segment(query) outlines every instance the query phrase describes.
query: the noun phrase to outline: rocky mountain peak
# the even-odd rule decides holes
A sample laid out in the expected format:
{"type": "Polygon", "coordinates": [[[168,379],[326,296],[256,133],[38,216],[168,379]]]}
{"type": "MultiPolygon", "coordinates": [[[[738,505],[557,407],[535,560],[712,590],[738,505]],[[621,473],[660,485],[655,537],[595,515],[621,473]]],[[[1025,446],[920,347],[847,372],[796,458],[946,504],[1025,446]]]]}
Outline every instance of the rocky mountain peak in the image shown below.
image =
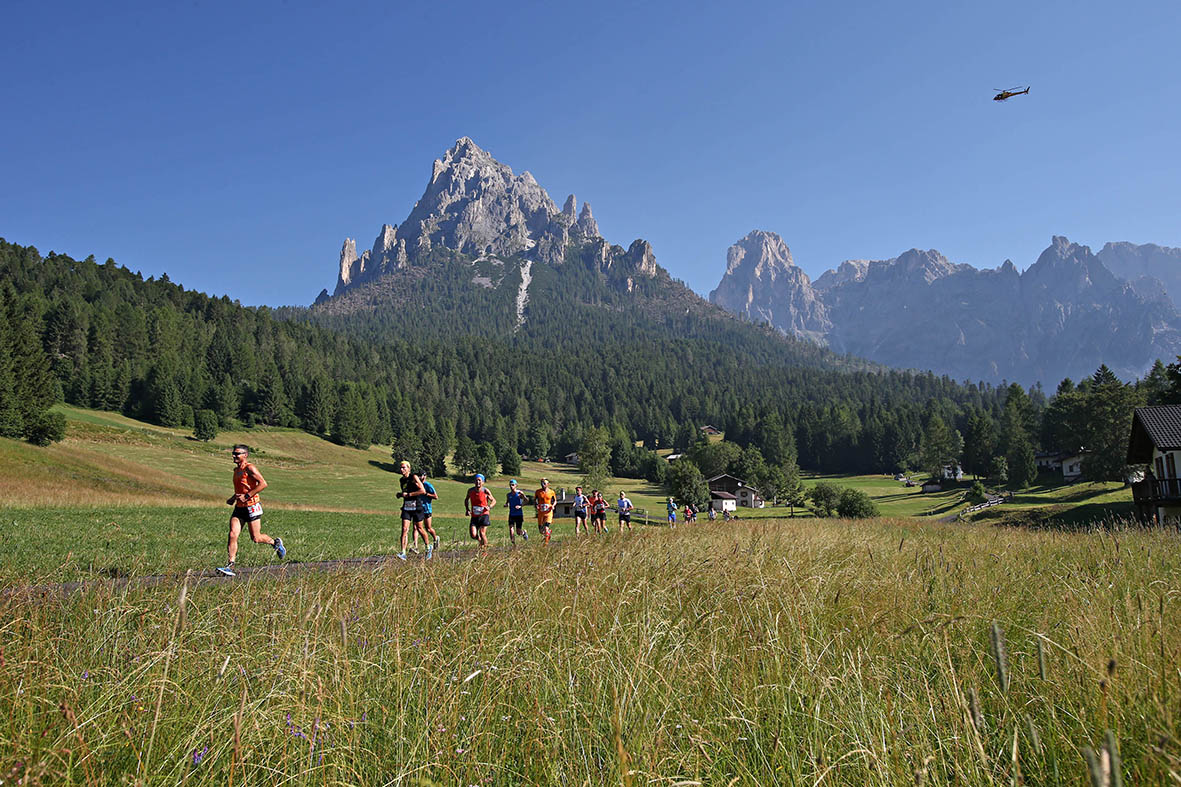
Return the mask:
{"type": "Polygon", "coordinates": [[[591,207],[589,202],[584,202],[581,209],[577,222],[577,228],[585,235],[589,237],[601,237],[597,223],[594,218],[592,212],[591,207]]]}
{"type": "Polygon", "coordinates": [[[726,276],[736,273],[741,269],[748,269],[753,276],[776,278],[780,272],[795,267],[790,250],[777,233],[760,230],[753,230],[729,248],[727,255],[727,265],[726,276]]]}
{"type": "Polygon", "coordinates": [[[876,264],[881,264],[881,261],[859,260],[847,260],[841,263],[836,270],[831,269],[826,271],[812,283],[814,287],[819,293],[849,282],[858,282],[864,280],[868,274],[870,266],[876,264]]]}
{"type": "Polygon", "coordinates": [[[647,240],[637,239],[629,246],[624,259],[632,271],[639,275],[649,277],[654,277],[659,273],[653,248],[647,240]]]}
{"type": "Polygon", "coordinates": [[[1113,274],[1136,284],[1138,290],[1147,292],[1154,283],[1159,284],[1164,294],[1176,307],[1181,306],[1181,248],[1172,248],[1151,244],[1138,245],[1128,242],[1106,243],[1095,257],[1113,274]]]}
{"type": "Polygon", "coordinates": [[[568,219],[572,224],[576,219],[576,198],[574,194],[570,194],[567,198],[561,211],[562,215],[568,219]]]}
{"type": "Polygon", "coordinates": [[[1072,243],[1064,236],[1053,236],[1050,245],[1022,275],[1022,283],[1028,287],[1039,287],[1062,294],[1069,293],[1076,296],[1087,290],[1106,292],[1119,287],[1121,282],[1095,257],[1088,246],[1072,243]]]}
{"type": "Polygon", "coordinates": [[[773,232],[753,230],[728,249],[726,272],[718,286],[709,296],[710,301],[732,312],[742,314],[757,322],[769,322],[784,331],[819,340],[831,327],[825,308],[804,271],[794,264],[789,248],[780,236],[773,232]]]}
{"type": "Polygon", "coordinates": [[[342,246],[339,261],[339,274],[336,289],[338,292],[352,281],[354,277],[354,265],[357,261],[356,244],[354,239],[350,238],[346,238],[342,246]]]}
{"type": "Polygon", "coordinates": [[[948,261],[946,257],[936,250],[920,250],[912,247],[890,263],[888,267],[879,268],[883,273],[888,270],[890,275],[903,277],[909,280],[929,284],[936,280],[950,275],[956,272],[957,267],[948,261]]]}

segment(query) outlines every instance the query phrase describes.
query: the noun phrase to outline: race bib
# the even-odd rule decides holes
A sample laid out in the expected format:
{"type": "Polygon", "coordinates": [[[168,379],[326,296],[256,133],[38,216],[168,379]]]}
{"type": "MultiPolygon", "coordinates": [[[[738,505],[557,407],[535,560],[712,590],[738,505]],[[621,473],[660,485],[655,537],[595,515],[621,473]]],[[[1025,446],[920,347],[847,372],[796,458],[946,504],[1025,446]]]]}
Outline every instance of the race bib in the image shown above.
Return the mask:
{"type": "Polygon", "coordinates": [[[407,511],[414,511],[418,510],[418,503],[416,499],[408,499],[403,501],[402,510],[407,511]]]}
{"type": "Polygon", "coordinates": [[[260,518],[263,512],[260,503],[256,502],[246,507],[247,512],[250,518],[260,518]]]}
{"type": "Polygon", "coordinates": [[[480,516],[488,512],[488,508],[484,506],[479,506],[473,505],[471,508],[471,512],[472,516],[480,516]]]}
{"type": "Polygon", "coordinates": [[[539,513],[546,513],[550,511],[552,506],[549,504],[543,503],[538,506],[539,513]]]}

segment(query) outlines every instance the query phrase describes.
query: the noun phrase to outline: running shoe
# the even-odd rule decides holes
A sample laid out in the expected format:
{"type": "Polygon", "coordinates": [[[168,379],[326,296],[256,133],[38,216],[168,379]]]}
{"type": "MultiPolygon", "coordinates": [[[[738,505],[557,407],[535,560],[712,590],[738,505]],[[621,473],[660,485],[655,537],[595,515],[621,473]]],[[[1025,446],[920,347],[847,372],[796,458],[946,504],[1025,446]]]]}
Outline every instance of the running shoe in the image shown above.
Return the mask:
{"type": "Polygon", "coordinates": [[[440,541],[439,537],[437,535],[434,537],[433,546],[436,551],[437,551],[439,547],[440,541]]]}
{"type": "Polygon", "coordinates": [[[287,551],[281,538],[275,536],[273,547],[279,559],[285,558],[287,551]]]}
{"type": "Polygon", "coordinates": [[[233,569],[233,563],[225,566],[216,568],[216,571],[220,574],[227,577],[234,577],[237,575],[233,569]]]}
{"type": "Polygon", "coordinates": [[[425,560],[431,560],[433,555],[433,545],[428,543],[426,547],[426,553],[425,560]]]}
{"type": "Polygon", "coordinates": [[[527,541],[529,537],[527,531],[522,530],[521,535],[523,539],[523,540],[527,541]]]}
{"type": "Polygon", "coordinates": [[[396,557],[401,560],[404,561],[408,560],[406,552],[400,552],[402,553],[398,553],[396,557]]]}

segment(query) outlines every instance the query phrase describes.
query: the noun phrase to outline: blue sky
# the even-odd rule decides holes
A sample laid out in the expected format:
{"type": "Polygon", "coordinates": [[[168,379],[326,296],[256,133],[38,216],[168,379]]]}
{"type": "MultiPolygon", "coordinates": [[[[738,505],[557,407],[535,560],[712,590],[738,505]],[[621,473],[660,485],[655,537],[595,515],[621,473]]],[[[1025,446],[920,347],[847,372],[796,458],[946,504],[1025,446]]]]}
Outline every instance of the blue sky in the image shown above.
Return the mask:
{"type": "Polygon", "coordinates": [[[559,204],[569,192],[591,202],[604,236],[619,244],[646,237],[664,266],[703,295],[718,284],[729,245],[755,227],[780,233],[812,277],[847,258],[890,258],[911,247],[939,249],[953,260],[990,268],[1010,257],[1021,269],[1033,262],[1055,233],[1096,248],[1112,239],[1181,247],[1181,71],[1176,53],[1181,4],[1175,2],[947,3],[478,3],[392,4],[219,3],[20,3],[6,7],[0,61],[0,167],[0,237],[81,258],[89,254],[249,304],[305,304],[334,283],[340,245],[347,235],[368,248],[383,222],[400,223],[427,184],[433,160],[465,134],[518,172],[529,169],[559,204]],[[992,90],[1030,83],[1032,94],[996,104],[992,90]]]}

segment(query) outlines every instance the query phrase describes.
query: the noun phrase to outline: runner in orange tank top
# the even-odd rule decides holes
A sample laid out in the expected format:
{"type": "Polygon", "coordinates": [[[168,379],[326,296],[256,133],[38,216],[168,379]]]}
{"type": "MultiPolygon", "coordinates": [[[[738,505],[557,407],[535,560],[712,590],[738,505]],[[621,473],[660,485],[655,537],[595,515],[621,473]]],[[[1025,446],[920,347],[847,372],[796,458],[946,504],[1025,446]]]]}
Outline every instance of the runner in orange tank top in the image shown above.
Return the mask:
{"type": "Polygon", "coordinates": [[[235,467],[233,475],[234,493],[226,502],[235,507],[231,516],[227,549],[228,553],[228,562],[226,566],[217,568],[218,572],[226,576],[235,576],[234,568],[238,546],[238,539],[243,523],[247,524],[252,541],[271,545],[280,559],[285,557],[286,551],[281,538],[274,538],[262,532],[260,522],[262,511],[259,494],[268,484],[256,467],[248,461],[248,448],[244,445],[235,445],[232,450],[235,467]]]}
{"type": "Polygon", "coordinates": [[[549,486],[548,479],[543,478],[541,482],[542,486],[534,494],[534,499],[539,531],[544,534],[544,543],[548,544],[551,537],[551,527],[553,519],[553,509],[557,494],[549,486]]]}

